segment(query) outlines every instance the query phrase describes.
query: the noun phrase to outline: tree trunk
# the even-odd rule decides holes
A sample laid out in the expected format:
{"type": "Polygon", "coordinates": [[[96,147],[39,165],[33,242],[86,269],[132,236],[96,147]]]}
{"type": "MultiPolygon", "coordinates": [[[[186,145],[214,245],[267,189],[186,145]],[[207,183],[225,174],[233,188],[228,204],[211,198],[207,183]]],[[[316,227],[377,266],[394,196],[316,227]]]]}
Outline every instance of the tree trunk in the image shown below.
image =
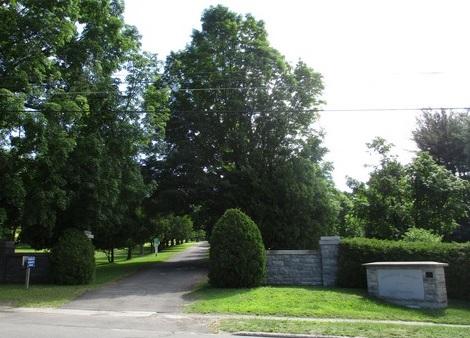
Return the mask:
{"type": "Polygon", "coordinates": [[[17,226],[14,226],[11,233],[9,241],[10,240],[14,242],[15,240],[15,236],[17,228],[17,226]]]}
{"type": "Polygon", "coordinates": [[[128,246],[127,255],[127,260],[133,259],[132,258],[132,247],[130,246],[128,246]]]}
{"type": "Polygon", "coordinates": [[[114,263],[114,248],[111,248],[111,259],[110,263],[114,263]]]}
{"type": "Polygon", "coordinates": [[[140,246],[140,255],[143,256],[144,254],[144,246],[143,242],[140,246]]]}

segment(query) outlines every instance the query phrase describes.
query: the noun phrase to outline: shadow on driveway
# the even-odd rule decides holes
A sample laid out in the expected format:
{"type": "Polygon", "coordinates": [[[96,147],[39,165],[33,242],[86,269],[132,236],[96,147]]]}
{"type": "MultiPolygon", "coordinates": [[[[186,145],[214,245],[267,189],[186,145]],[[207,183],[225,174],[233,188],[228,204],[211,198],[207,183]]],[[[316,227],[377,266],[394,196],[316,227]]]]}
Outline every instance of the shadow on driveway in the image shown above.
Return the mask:
{"type": "Polygon", "coordinates": [[[206,280],[207,276],[208,251],[209,247],[207,242],[201,242],[196,245],[164,262],[155,263],[147,266],[142,270],[130,276],[116,282],[86,293],[75,300],[63,306],[63,308],[70,309],[120,311],[147,311],[163,313],[176,313],[181,312],[187,300],[184,295],[206,280]]]}

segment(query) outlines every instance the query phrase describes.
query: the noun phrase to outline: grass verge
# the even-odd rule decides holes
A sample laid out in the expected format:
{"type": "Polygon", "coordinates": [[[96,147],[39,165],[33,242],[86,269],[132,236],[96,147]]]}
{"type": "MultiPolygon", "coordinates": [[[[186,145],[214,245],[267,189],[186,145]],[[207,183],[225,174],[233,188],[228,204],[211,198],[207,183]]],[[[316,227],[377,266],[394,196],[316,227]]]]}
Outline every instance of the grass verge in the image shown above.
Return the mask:
{"type": "Polygon", "coordinates": [[[142,256],[135,255],[135,258],[126,261],[127,250],[116,250],[115,255],[115,263],[108,263],[105,254],[101,252],[96,252],[96,276],[95,280],[92,284],[88,285],[65,286],[59,285],[32,284],[27,291],[22,284],[6,284],[0,285],[0,305],[4,305],[26,307],[58,307],[72,300],[87,291],[101,286],[105,284],[119,279],[135,272],[147,264],[164,261],[194,245],[194,243],[186,243],[166,249],[161,252],[156,257],[154,253],[148,253],[142,256]]]}
{"type": "Polygon", "coordinates": [[[426,338],[430,337],[437,338],[461,338],[468,337],[468,328],[437,326],[402,325],[396,324],[360,323],[351,323],[300,321],[276,320],[268,320],[255,319],[251,320],[222,320],[218,325],[218,329],[229,332],[245,331],[250,332],[286,333],[303,334],[310,334],[327,335],[378,338],[395,338],[399,337],[426,338]]]}
{"type": "Polygon", "coordinates": [[[186,312],[203,313],[213,313],[267,315],[282,316],[362,319],[420,321],[440,323],[463,324],[470,324],[470,302],[450,301],[448,309],[440,310],[429,310],[411,309],[390,304],[367,297],[366,291],[353,289],[329,289],[318,287],[261,287],[250,289],[218,289],[209,287],[205,285],[191,294],[192,298],[197,300],[186,308],[186,312]]]}

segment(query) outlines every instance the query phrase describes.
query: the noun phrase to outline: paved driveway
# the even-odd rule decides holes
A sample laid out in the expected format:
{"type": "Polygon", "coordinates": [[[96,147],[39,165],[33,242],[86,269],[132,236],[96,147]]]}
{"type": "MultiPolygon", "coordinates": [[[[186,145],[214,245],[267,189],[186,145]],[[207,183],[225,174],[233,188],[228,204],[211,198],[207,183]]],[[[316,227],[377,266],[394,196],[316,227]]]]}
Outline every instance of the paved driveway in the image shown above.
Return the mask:
{"type": "Polygon", "coordinates": [[[117,282],[86,293],[75,300],[62,307],[67,309],[122,311],[149,311],[163,313],[176,313],[181,312],[184,305],[187,301],[183,296],[207,278],[207,264],[208,246],[207,242],[201,242],[196,245],[165,262],[155,264],[117,282]]]}

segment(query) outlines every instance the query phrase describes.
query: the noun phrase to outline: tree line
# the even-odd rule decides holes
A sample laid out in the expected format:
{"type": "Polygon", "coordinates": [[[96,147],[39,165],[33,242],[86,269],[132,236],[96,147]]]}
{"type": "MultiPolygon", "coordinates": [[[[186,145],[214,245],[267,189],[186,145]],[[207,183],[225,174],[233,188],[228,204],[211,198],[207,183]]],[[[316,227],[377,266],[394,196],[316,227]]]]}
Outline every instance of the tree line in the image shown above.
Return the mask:
{"type": "Polygon", "coordinates": [[[37,248],[50,248],[66,228],[93,231],[95,247],[106,250],[141,243],[162,232],[168,214],[191,217],[196,229],[210,229],[215,220],[229,207],[240,207],[257,220],[269,247],[311,246],[322,231],[326,231],[336,210],[330,198],[335,191],[329,175],[330,167],[321,160],[326,150],[321,146],[321,135],[312,128],[323,87],[320,75],[302,62],[291,66],[279,52],[270,46],[264,24],[250,15],[238,15],[221,6],[211,7],[203,13],[201,30],[195,30],[187,47],[170,55],[164,62],[141,50],[138,32],[123,21],[123,5],[121,1],[50,1],[40,4],[34,1],[18,0],[0,6],[0,110],[0,223],[5,237],[13,239],[19,233],[19,239],[37,248]]]}
{"type": "Polygon", "coordinates": [[[144,210],[143,201],[154,190],[154,183],[143,175],[141,158],[153,150],[162,139],[169,114],[167,107],[168,89],[149,84],[158,81],[160,74],[158,61],[155,55],[141,52],[138,31],[124,22],[122,1],[19,1],[5,2],[0,8],[0,222],[5,237],[13,239],[19,232],[21,241],[31,244],[35,248],[50,248],[65,229],[91,230],[95,236],[94,244],[99,248],[106,249],[129,246],[147,240],[155,231],[144,210]],[[132,111],[146,110],[145,116],[132,111]],[[115,76],[120,72],[126,75],[124,79],[115,76]]]}
{"type": "Polygon", "coordinates": [[[65,229],[89,230],[94,233],[94,246],[104,250],[135,246],[158,236],[168,245],[188,238],[189,226],[210,232],[214,222],[229,208],[240,208],[258,224],[266,247],[272,249],[315,248],[320,235],[336,233],[399,237],[405,227],[427,224],[434,230],[442,226],[447,234],[464,218],[466,207],[459,204],[467,170],[456,145],[455,154],[438,154],[429,149],[434,136],[416,137],[424,142],[420,147],[431,155],[421,155],[412,169],[403,167],[385,151],[386,143],[371,146],[383,152],[383,159],[367,183],[353,183],[351,194],[339,193],[331,179],[331,164],[323,160],[326,150],[322,143],[323,135],[315,128],[323,87],[321,75],[301,61],[294,65],[287,62],[282,54],[270,45],[264,23],[249,15],[239,15],[222,6],[209,7],[201,17],[202,29],[194,30],[189,45],[163,59],[142,50],[137,29],[124,23],[122,2],[117,0],[63,1],[54,0],[44,1],[16,0],[0,5],[0,227],[3,237],[22,241],[36,248],[51,248],[65,229]],[[452,210],[443,216],[424,208],[436,205],[452,210]],[[387,231],[368,229],[379,223],[399,229],[387,231]],[[439,189],[423,178],[436,174],[439,189]],[[388,212],[372,208],[376,199],[388,212]],[[387,215],[387,222],[378,222],[379,215],[387,215]],[[457,191],[449,197],[446,192],[449,187],[457,191]],[[436,204],[435,198],[445,198],[443,204],[436,204]]]}
{"type": "MultiPolygon", "coordinates": [[[[412,162],[406,165],[401,164],[393,154],[393,146],[380,137],[368,144],[369,149],[380,156],[380,163],[374,167],[367,182],[349,181],[351,192],[342,195],[341,227],[337,230],[344,236],[363,236],[384,239],[403,239],[409,230],[421,229],[449,241],[470,241],[469,207],[470,203],[470,184],[468,170],[470,163],[468,153],[470,145],[470,115],[468,111],[455,112],[451,110],[423,110],[412,136],[419,150],[412,162]]],[[[419,237],[430,239],[428,233],[419,237]]]]}

